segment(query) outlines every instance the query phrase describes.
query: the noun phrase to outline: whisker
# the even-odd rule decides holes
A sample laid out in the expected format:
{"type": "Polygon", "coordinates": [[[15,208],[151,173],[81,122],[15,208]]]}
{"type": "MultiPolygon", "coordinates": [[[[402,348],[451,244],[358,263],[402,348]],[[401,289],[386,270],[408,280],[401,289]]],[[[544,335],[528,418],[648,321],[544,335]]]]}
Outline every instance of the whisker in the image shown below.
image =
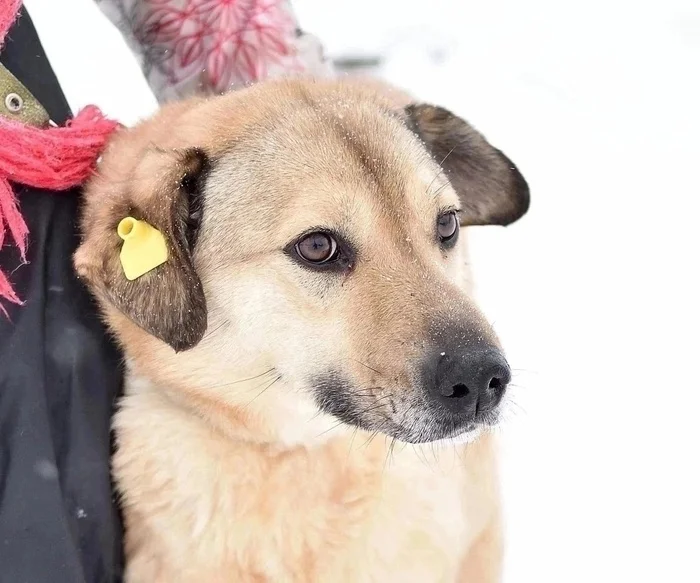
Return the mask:
{"type": "Polygon", "coordinates": [[[377,431],[375,431],[371,433],[369,438],[363,443],[361,447],[366,448],[368,447],[372,440],[376,437],[379,432],[377,431]]]}
{"type": "Polygon", "coordinates": [[[368,446],[381,432],[380,431],[376,431],[370,439],[368,446]]]}
{"type": "Polygon", "coordinates": [[[386,470],[387,464],[390,458],[391,458],[393,462],[393,452],[396,441],[396,437],[392,437],[392,440],[387,452],[387,454],[385,458],[385,460],[382,471],[385,472],[386,470]]]}
{"type": "Polygon", "coordinates": [[[249,406],[258,398],[270,388],[283,377],[280,374],[261,391],[252,399],[247,403],[244,406],[245,409],[249,406]]]}
{"type": "Polygon", "coordinates": [[[455,149],[456,149],[457,145],[455,145],[447,153],[439,164],[439,168],[440,167],[438,171],[428,186],[426,190],[426,194],[429,193],[430,189],[432,185],[438,177],[443,171],[442,165],[455,149]]]}
{"type": "Polygon", "coordinates": [[[349,443],[348,450],[346,458],[346,465],[348,461],[351,453],[355,438],[358,432],[359,428],[360,427],[355,427],[354,432],[353,430],[352,436],[349,443]]]}
{"type": "Polygon", "coordinates": [[[375,397],[375,391],[379,390],[383,390],[383,387],[379,386],[374,387],[368,387],[360,389],[356,391],[350,390],[347,391],[350,395],[362,397],[375,397]]]}
{"type": "Polygon", "coordinates": [[[228,323],[225,319],[222,323],[217,326],[212,330],[210,330],[202,337],[202,341],[206,340],[207,339],[223,327],[228,323]]]}
{"type": "Polygon", "coordinates": [[[437,198],[441,192],[447,188],[449,185],[450,187],[450,182],[448,181],[436,190],[437,191],[433,194],[433,198],[437,198]]]}
{"type": "MultiPolygon", "coordinates": [[[[369,406],[359,412],[354,416],[358,417],[358,418],[367,413],[380,408],[383,407],[383,400],[391,396],[390,395],[386,395],[379,398],[369,406]]],[[[335,429],[344,424],[349,426],[349,424],[342,420],[339,420],[336,424],[320,433],[317,437],[320,437],[325,434],[335,429]]]]}
{"type": "Polygon", "coordinates": [[[316,436],[318,438],[336,429],[342,425],[346,424],[345,422],[341,420],[329,428],[323,431],[316,436]]]}
{"type": "Polygon", "coordinates": [[[207,389],[217,389],[226,387],[246,382],[257,379],[269,374],[275,370],[274,366],[266,371],[257,375],[250,377],[230,382],[217,385],[208,386],[207,389]]]}
{"type": "Polygon", "coordinates": [[[511,399],[507,399],[504,403],[504,411],[513,414],[527,414],[527,412],[521,404],[516,401],[511,399]],[[516,410],[513,409],[518,409],[516,410]]]}
{"type": "Polygon", "coordinates": [[[531,374],[538,375],[541,374],[537,371],[529,369],[515,368],[511,368],[512,373],[513,372],[531,374]]]}
{"type": "Polygon", "coordinates": [[[426,467],[430,468],[432,467],[429,462],[426,455],[423,447],[419,444],[412,444],[418,458],[424,463],[426,467]]]}
{"type": "Polygon", "coordinates": [[[361,361],[353,358],[348,359],[351,360],[357,363],[378,374],[383,376],[383,373],[361,361]]]}
{"type": "Polygon", "coordinates": [[[444,157],[440,163],[439,165],[442,166],[442,165],[446,160],[453,152],[456,149],[457,145],[456,143],[456,145],[452,147],[444,157]]]}
{"type": "Polygon", "coordinates": [[[525,390],[529,390],[528,386],[516,383],[509,383],[508,386],[509,389],[525,390]]]}
{"type": "Polygon", "coordinates": [[[378,401],[372,404],[372,406],[366,408],[357,414],[356,416],[359,417],[369,412],[382,408],[384,404],[385,403],[378,401]]]}
{"type": "Polygon", "coordinates": [[[429,442],[430,449],[434,460],[436,466],[439,462],[438,456],[435,447],[435,443],[436,442],[433,441],[429,442]]]}

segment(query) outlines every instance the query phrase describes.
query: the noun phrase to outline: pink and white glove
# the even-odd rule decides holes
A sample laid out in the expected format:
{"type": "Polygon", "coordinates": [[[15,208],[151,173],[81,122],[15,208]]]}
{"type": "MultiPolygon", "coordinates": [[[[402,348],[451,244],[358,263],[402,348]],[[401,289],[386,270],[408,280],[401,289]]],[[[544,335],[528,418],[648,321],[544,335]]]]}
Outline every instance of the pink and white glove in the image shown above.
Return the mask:
{"type": "Polygon", "coordinates": [[[331,74],[333,68],[324,57],[320,43],[313,37],[300,31],[288,0],[95,0],[103,11],[118,27],[139,59],[145,75],[158,100],[163,102],[196,94],[213,94],[222,93],[263,79],[304,73],[319,76],[331,74]]]}

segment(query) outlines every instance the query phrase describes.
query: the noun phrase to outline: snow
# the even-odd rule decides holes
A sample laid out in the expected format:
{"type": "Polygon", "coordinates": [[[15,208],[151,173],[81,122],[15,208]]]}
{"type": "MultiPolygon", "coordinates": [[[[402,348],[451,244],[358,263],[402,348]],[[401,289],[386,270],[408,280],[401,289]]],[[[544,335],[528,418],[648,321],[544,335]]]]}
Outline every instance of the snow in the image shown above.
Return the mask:
{"type": "Polygon", "coordinates": [[[509,228],[474,228],[471,240],[480,302],[500,334],[516,372],[513,399],[503,432],[502,472],[507,524],[506,582],[700,581],[700,569],[694,556],[700,522],[698,458],[700,386],[696,373],[698,338],[698,288],[691,253],[698,250],[698,137],[700,130],[700,4],[687,2],[654,3],[592,0],[583,5],[545,0],[481,2],[372,2],[334,3],[300,0],[295,4],[303,24],[321,36],[331,55],[383,55],[382,75],[421,98],[449,107],[472,122],[517,163],[532,186],[533,205],[528,216],[509,228]]]}
{"type": "Polygon", "coordinates": [[[39,33],[42,43],[71,107],[74,112],[88,104],[97,104],[107,114],[127,125],[131,125],[157,111],[157,102],[121,34],[104,15],[94,0],[25,0],[25,5],[39,33]]]}
{"type": "MultiPolygon", "coordinates": [[[[698,473],[700,383],[697,377],[700,292],[694,268],[698,249],[700,92],[700,5],[697,1],[591,0],[581,5],[551,0],[473,2],[436,0],[427,3],[405,0],[339,2],[300,0],[294,3],[302,26],[320,36],[331,56],[382,56],[381,74],[424,100],[443,104],[468,119],[518,164],[532,187],[532,211],[510,228],[474,228],[471,241],[480,303],[499,331],[516,373],[513,400],[503,431],[502,473],[507,525],[506,583],[700,581],[700,569],[695,554],[700,537],[700,480],[698,473]]],[[[90,27],[63,13],[66,5],[52,0],[26,0],[73,108],[93,101],[128,124],[151,112],[156,105],[118,35],[90,0],[71,0],[90,27]]]]}

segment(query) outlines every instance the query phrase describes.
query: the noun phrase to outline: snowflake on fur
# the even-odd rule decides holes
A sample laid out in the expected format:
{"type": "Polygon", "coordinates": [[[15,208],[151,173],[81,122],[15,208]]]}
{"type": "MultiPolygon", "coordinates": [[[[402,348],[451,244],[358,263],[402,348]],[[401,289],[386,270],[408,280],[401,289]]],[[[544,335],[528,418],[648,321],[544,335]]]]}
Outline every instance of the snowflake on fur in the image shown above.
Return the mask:
{"type": "Polygon", "coordinates": [[[202,84],[216,92],[223,92],[233,86],[247,84],[269,76],[272,70],[296,71],[301,69],[294,46],[296,24],[288,10],[286,0],[144,0],[140,7],[136,33],[141,41],[152,48],[151,55],[158,55],[159,64],[173,83],[198,75],[202,84]]]}

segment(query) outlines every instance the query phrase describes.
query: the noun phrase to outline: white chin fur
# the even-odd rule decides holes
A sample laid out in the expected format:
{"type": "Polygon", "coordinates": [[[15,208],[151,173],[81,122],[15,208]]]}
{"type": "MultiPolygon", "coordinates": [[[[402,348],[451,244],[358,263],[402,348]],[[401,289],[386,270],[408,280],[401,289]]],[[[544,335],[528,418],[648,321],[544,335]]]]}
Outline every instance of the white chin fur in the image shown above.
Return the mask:
{"type": "Polygon", "coordinates": [[[482,426],[477,426],[476,428],[453,437],[438,440],[431,443],[434,445],[440,447],[453,447],[457,445],[462,445],[474,442],[482,434],[483,430],[482,426]]]}

